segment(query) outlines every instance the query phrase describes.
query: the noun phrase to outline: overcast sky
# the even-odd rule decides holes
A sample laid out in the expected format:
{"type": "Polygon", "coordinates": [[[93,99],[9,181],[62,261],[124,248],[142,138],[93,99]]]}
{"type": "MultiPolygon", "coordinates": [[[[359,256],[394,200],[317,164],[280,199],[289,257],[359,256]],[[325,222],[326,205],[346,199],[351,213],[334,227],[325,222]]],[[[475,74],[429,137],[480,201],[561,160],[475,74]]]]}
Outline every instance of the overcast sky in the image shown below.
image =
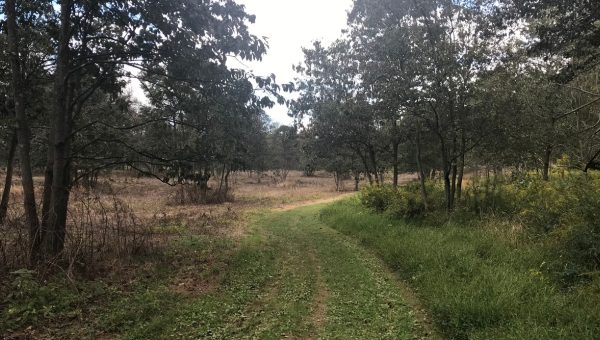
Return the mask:
{"type": "MultiPolygon", "coordinates": [[[[256,75],[267,75],[274,73],[277,77],[277,83],[286,83],[293,80],[296,74],[292,69],[292,65],[296,65],[303,60],[302,47],[310,47],[315,40],[330,42],[341,36],[341,30],[346,27],[347,11],[351,9],[352,0],[236,0],[241,4],[245,4],[247,13],[256,15],[256,23],[250,27],[252,33],[260,37],[264,36],[268,38],[269,49],[267,54],[260,63],[245,63],[249,68],[253,70],[256,75]]],[[[293,120],[287,116],[287,109],[283,106],[279,106],[267,111],[274,121],[283,124],[290,124],[293,120]]]]}

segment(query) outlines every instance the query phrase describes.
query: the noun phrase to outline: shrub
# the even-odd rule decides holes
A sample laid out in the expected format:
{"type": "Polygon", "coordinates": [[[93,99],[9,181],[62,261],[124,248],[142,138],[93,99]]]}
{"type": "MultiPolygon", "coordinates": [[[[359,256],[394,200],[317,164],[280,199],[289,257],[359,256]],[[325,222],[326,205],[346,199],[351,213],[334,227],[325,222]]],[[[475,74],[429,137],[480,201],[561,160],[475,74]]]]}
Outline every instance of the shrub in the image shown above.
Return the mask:
{"type": "Polygon", "coordinates": [[[515,212],[514,200],[515,188],[512,186],[503,182],[498,179],[486,179],[488,180],[474,182],[465,188],[462,199],[458,202],[459,207],[469,212],[475,213],[481,216],[492,213],[495,214],[509,214],[515,212]]]}
{"type": "Polygon", "coordinates": [[[527,236],[540,242],[548,242],[554,245],[556,254],[553,264],[548,264],[563,282],[570,283],[579,280],[584,273],[600,269],[600,181],[595,175],[569,174],[562,177],[554,179],[548,182],[532,176],[527,176],[518,180],[500,185],[494,195],[502,197],[493,199],[504,202],[489,209],[488,213],[506,213],[513,218],[514,222],[522,225],[527,236]]]}
{"type": "Polygon", "coordinates": [[[396,193],[395,189],[389,186],[369,186],[362,189],[360,196],[360,200],[363,205],[368,208],[374,210],[378,212],[383,212],[387,209],[396,193]]]}
{"type": "Polygon", "coordinates": [[[18,328],[24,325],[28,325],[35,324],[43,320],[52,318],[68,310],[72,310],[72,306],[78,302],[78,297],[75,291],[69,290],[57,284],[53,283],[42,284],[35,279],[35,272],[28,270],[23,269],[10,273],[13,277],[8,294],[3,302],[5,306],[5,310],[0,315],[0,329],[5,329],[18,328]]]}
{"type": "MultiPolygon", "coordinates": [[[[420,184],[416,183],[412,183],[396,188],[389,186],[371,186],[363,189],[360,196],[361,202],[364,206],[380,213],[384,212],[394,218],[414,218],[423,217],[426,212],[426,205],[420,191],[420,184]]],[[[439,198],[443,197],[443,192],[440,187],[433,183],[427,184],[427,191],[429,195],[428,205],[432,205],[432,202],[437,202],[439,198]]]]}
{"type": "Polygon", "coordinates": [[[418,186],[412,185],[408,185],[403,187],[400,187],[396,190],[394,195],[390,198],[390,202],[386,210],[389,215],[395,218],[407,218],[407,219],[419,217],[424,215],[426,211],[424,202],[418,186]]]}
{"type": "Polygon", "coordinates": [[[450,218],[454,222],[465,226],[474,225],[504,225],[520,231],[518,236],[526,242],[543,242],[553,249],[555,254],[545,265],[547,270],[566,284],[571,284],[596,273],[600,268],[600,176],[577,173],[567,173],[548,182],[532,174],[523,174],[509,179],[493,178],[483,181],[475,181],[465,188],[463,198],[457,202],[456,210],[448,216],[445,212],[443,188],[440,183],[427,182],[428,201],[427,212],[421,195],[419,183],[413,183],[394,189],[388,185],[364,188],[360,197],[363,205],[377,212],[386,214],[393,218],[402,219],[414,219],[428,215],[427,221],[439,225],[441,219],[450,218]]]}
{"type": "MultiPolygon", "coordinates": [[[[465,228],[462,224],[448,223],[441,229],[437,223],[426,224],[401,221],[391,221],[383,216],[370,213],[359,208],[350,200],[327,207],[321,214],[321,218],[327,225],[359,241],[361,245],[377,253],[388,266],[399,273],[413,288],[418,289],[419,297],[445,338],[456,339],[586,339],[597,338],[600,315],[597,311],[600,300],[600,277],[596,276],[591,281],[564,289],[558,288],[547,273],[547,261],[553,256],[560,257],[561,253],[553,253],[544,242],[510,242],[484,228],[465,228]]],[[[563,266],[562,271],[574,273],[572,265],[563,266]]],[[[506,220],[503,216],[498,222],[506,220]]]]}

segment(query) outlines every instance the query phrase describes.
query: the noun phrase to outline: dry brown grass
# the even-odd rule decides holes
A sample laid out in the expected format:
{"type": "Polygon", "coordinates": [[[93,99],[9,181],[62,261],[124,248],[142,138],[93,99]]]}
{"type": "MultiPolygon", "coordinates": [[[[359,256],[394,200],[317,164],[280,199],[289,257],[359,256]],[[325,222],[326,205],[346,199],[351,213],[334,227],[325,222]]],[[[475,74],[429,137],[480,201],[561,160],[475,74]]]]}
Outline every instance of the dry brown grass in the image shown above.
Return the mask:
{"type": "MultiPolygon", "coordinates": [[[[301,206],[307,202],[320,201],[324,202],[338,196],[332,176],[325,173],[318,173],[312,177],[306,177],[300,172],[291,170],[285,182],[280,183],[272,175],[264,173],[260,176],[255,173],[236,173],[231,176],[231,182],[233,201],[222,204],[200,204],[178,205],[172,203],[180,187],[172,187],[152,178],[145,178],[122,172],[117,172],[101,177],[96,188],[89,190],[75,188],[72,192],[68,230],[69,235],[62,265],[69,272],[79,267],[102,272],[119,266],[117,262],[137,253],[159,249],[173,239],[193,235],[209,235],[238,237],[244,233],[248,217],[252,212],[263,209],[282,208],[289,206],[301,206]]],[[[26,258],[23,250],[26,246],[27,232],[23,222],[23,215],[21,207],[22,192],[17,178],[13,186],[10,209],[10,218],[0,229],[0,250],[5,259],[0,258],[0,272],[25,266],[26,258]]],[[[42,177],[35,177],[37,198],[41,198],[42,177]]],[[[211,182],[210,187],[217,187],[219,183],[211,182]]]]}
{"type": "MultiPolygon", "coordinates": [[[[104,183],[109,183],[115,195],[125,202],[132,210],[136,216],[142,220],[158,220],[163,227],[183,227],[196,233],[207,234],[230,234],[234,226],[230,222],[239,220],[248,213],[260,209],[267,209],[280,207],[287,204],[331,198],[340,195],[335,190],[333,178],[325,173],[320,173],[313,177],[304,177],[300,171],[291,171],[286,181],[282,183],[276,183],[270,175],[263,175],[259,181],[257,173],[236,173],[231,176],[231,186],[233,191],[234,201],[221,204],[199,204],[177,205],[172,204],[172,199],[177,193],[178,187],[172,187],[150,178],[137,178],[121,174],[117,174],[103,179],[104,183]]],[[[218,183],[210,181],[210,187],[217,187],[218,183]]]]}

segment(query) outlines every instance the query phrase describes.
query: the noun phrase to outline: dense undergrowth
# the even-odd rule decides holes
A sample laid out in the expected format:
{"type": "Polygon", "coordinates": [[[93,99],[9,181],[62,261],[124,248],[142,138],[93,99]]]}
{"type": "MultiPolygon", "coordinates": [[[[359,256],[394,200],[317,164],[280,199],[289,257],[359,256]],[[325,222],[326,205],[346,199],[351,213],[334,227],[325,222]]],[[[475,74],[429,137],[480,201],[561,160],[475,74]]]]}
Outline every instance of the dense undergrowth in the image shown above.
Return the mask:
{"type": "Polygon", "coordinates": [[[365,189],[358,200],[342,202],[324,210],[321,217],[328,225],[359,240],[363,245],[374,250],[417,290],[440,329],[449,337],[463,339],[469,338],[490,339],[515,338],[548,339],[574,339],[595,338],[600,331],[600,315],[597,307],[600,302],[600,280],[598,257],[600,229],[600,181],[597,177],[572,175],[554,179],[547,183],[529,176],[504,180],[497,179],[473,184],[466,189],[454,212],[443,212],[443,192],[440,186],[429,184],[429,211],[425,209],[416,186],[410,185],[397,190],[387,187],[365,189]]]}
{"type": "Polygon", "coordinates": [[[600,175],[564,174],[547,183],[534,175],[522,175],[509,178],[491,178],[487,180],[472,181],[465,189],[453,212],[449,213],[445,210],[443,186],[439,183],[427,183],[428,200],[426,209],[417,183],[395,189],[386,186],[365,188],[360,197],[363,205],[377,212],[381,212],[393,218],[406,219],[414,223],[426,225],[438,225],[447,221],[461,225],[474,226],[483,226],[497,233],[501,237],[531,244],[543,244],[552,248],[555,256],[545,262],[542,269],[551,273],[566,286],[583,281],[588,281],[600,275],[600,175]]]}
{"type": "Polygon", "coordinates": [[[157,315],[169,316],[176,314],[180,305],[185,303],[199,293],[209,293],[213,286],[226,279],[223,274],[228,266],[236,261],[234,244],[227,239],[214,237],[194,236],[173,243],[164,253],[132,258],[127,266],[112,269],[106,276],[92,280],[81,278],[68,279],[65,275],[56,274],[43,280],[34,271],[21,270],[10,273],[8,284],[0,287],[0,296],[5,296],[0,301],[0,336],[8,339],[31,338],[94,338],[101,337],[114,338],[118,334],[152,332],[155,326],[153,322],[157,315]]]}

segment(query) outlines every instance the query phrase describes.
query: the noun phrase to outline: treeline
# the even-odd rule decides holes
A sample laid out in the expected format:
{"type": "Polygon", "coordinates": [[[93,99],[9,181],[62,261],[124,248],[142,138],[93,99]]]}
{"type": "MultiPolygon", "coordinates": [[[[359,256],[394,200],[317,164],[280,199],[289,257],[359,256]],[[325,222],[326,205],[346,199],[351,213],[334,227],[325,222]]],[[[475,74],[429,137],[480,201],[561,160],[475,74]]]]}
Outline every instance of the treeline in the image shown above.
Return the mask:
{"type": "Polygon", "coordinates": [[[482,169],[494,172],[510,169],[513,173],[537,171],[544,180],[550,180],[552,165],[585,172],[600,167],[600,3],[596,1],[537,0],[465,1],[439,0],[409,1],[387,0],[355,0],[344,36],[327,47],[317,41],[312,48],[305,49],[305,61],[296,67],[301,76],[296,86],[301,95],[290,106],[300,122],[306,122],[307,147],[323,166],[336,173],[363,173],[372,184],[384,183],[384,173],[392,171],[395,187],[401,172],[416,172],[421,180],[420,191],[424,202],[428,201],[426,179],[436,174],[443,180],[445,209],[452,210],[463,192],[463,178],[467,172],[482,169]]]}
{"type": "Polygon", "coordinates": [[[219,182],[217,196],[226,194],[231,171],[286,168],[292,160],[278,158],[286,147],[285,128],[272,129],[264,110],[283,98],[277,93],[288,88],[276,85],[274,76],[262,77],[230,66],[229,60],[260,60],[267,50],[267,42],[250,34],[247,27],[256,19],[233,1],[125,1],[117,0],[95,1],[64,0],[59,2],[0,0],[0,100],[2,156],[6,171],[0,215],[4,220],[10,196],[14,170],[18,166],[23,200],[22,205],[29,236],[27,249],[33,264],[60,255],[65,245],[70,195],[75,185],[93,186],[100,172],[115,169],[127,169],[158,178],[169,185],[193,185],[197,201],[207,201],[208,181],[216,176],[219,182]],[[129,92],[128,85],[132,80],[140,83],[146,98],[141,100],[129,92]],[[43,175],[43,184],[33,179],[43,175]]]}

